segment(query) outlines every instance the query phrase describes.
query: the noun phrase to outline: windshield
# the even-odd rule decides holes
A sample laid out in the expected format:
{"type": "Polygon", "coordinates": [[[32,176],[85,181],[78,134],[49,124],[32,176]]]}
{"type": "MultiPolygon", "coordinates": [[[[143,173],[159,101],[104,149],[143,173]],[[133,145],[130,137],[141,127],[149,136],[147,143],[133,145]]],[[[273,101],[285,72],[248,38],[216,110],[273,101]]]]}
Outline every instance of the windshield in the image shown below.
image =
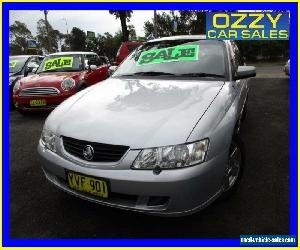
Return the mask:
{"type": "Polygon", "coordinates": [[[10,71],[8,72],[12,73],[16,73],[21,71],[25,64],[28,59],[28,55],[27,57],[19,57],[19,56],[17,57],[13,56],[9,58],[9,67],[10,71]]]}
{"type": "Polygon", "coordinates": [[[83,64],[82,55],[77,54],[79,55],[52,55],[45,57],[40,66],[38,69],[37,73],[50,72],[68,72],[79,71],[83,70],[83,64]]]}
{"type": "Polygon", "coordinates": [[[145,44],[135,51],[122,63],[113,76],[113,77],[145,75],[158,76],[203,77],[224,78],[226,73],[225,60],[225,48],[224,43],[220,41],[202,40],[165,40],[167,41],[151,42],[145,44]]]}

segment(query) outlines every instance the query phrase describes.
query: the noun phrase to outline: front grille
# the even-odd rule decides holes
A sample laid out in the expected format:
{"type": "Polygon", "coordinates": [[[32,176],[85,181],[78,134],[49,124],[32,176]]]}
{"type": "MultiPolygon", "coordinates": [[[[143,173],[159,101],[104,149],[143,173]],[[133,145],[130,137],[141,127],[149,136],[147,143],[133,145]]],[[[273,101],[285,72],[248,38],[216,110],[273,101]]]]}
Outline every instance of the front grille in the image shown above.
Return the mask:
{"type": "Polygon", "coordinates": [[[70,154],[81,159],[86,160],[83,155],[83,150],[85,146],[89,145],[93,147],[94,153],[93,158],[88,161],[95,162],[115,162],[120,160],[129,148],[128,146],[116,145],[105,144],[101,143],[85,141],[71,138],[69,137],[62,136],[64,149],[70,154]]]}
{"type": "Polygon", "coordinates": [[[22,96],[42,96],[53,95],[57,95],[59,94],[59,90],[53,87],[36,87],[34,88],[30,88],[22,89],[19,95],[22,96]]]}

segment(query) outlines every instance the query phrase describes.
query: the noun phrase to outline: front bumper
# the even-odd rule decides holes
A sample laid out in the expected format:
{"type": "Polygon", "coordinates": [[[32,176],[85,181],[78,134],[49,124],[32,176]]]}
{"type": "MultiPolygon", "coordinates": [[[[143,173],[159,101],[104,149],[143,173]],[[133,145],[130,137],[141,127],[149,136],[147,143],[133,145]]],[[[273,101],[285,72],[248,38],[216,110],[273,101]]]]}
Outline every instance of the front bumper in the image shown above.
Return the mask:
{"type": "Polygon", "coordinates": [[[52,96],[22,96],[14,95],[13,98],[14,104],[16,108],[22,111],[26,112],[26,111],[30,112],[39,111],[46,111],[55,109],[58,105],[71,96],[74,93],[66,93],[68,94],[63,94],[52,96]],[[46,105],[44,106],[31,106],[30,103],[31,100],[37,100],[40,99],[46,100],[46,105]]]}
{"type": "Polygon", "coordinates": [[[42,168],[48,180],[65,191],[81,198],[91,201],[110,206],[130,210],[165,216],[180,216],[193,213],[205,207],[218,197],[222,192],[223,177],[229,153],[225,152],[206,162],[199,165],[183,169],[169,170],[163,170],[160,174],[156,175],[150,170],[136,170],[114,166],[110,168],[102,168],[98,166],[92,167],[84,166],[43,148],[39,142],[38,151],[41,157],[42,168]],[[110,196],[108,200],[103,200],[85,193],[81,193],[71,189],[67,184],[65,174],[65,170],[69,170],[86,175],[107,179],[110,183],[110,196]]]}

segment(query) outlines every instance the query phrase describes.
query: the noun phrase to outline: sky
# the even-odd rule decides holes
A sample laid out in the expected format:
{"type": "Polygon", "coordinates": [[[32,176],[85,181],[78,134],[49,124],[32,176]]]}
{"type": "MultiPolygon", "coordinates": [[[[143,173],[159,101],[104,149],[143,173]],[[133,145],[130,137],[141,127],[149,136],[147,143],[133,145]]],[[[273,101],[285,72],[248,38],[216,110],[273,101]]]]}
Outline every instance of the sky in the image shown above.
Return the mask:
{"type": "MultiPolygon", "coordinates": [[[[122,28],[118,18],[117,21],[113,15],[109,14],[108,10],[103,10],[91,11],[93,10],[77,11],[53,10],[54,11],[49,11],[48,18],[49,23],[51,24],[53,28],[58,30],[62,33],[67,34],[67,26],[70,33],[72,27],[78,27],[86,32],[87,30],[92,31],[96,33],[102,34],[106,32],[113,34],[122,28]]],[[[10,11],[9,16],[9,21],[11,26],[16,20],[25,23],[34,36],[36,33],[36,29],[38,20],[44,17],[43,11],[32,10],[26,11],[10,11]]],[[[153,11],[135,10],[129,23],[135,26],[137,36],[144,36],[144,32],[143,27],[145,21],[150,20],[153,16],[153,11]]]]}

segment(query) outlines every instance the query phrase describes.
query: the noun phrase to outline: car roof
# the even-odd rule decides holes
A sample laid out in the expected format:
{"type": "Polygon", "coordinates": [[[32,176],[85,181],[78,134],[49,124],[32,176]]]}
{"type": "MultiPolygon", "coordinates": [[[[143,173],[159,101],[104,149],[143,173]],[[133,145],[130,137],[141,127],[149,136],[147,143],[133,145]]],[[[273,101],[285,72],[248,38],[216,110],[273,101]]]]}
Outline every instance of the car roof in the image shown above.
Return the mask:
{"type": "Polygon", "coordinates": [[[34,56],[43,57],[39,55],[13,55],[9,57],[29,57],[27,58],[34,56]]]}
{"type": "Polygon", "coordinates": [[[189,40],[202,39],[206,39],[206,35],[181,35],[177,36],[174,36],[164,37],[153,39],[146,42],[156,42],[160,41],[175,40],[189,40]]]}
{"type": "Polygon", "coordinates": [[[77,54],[84,55],[82,54],[87,55],[98,55],[94,52],[90,52],[76,51],[67,51],[65,52],[60,52],[49,54],[50,55],[71,55],[69,54],[75,55],[77,54]]]}
{"type": "MultiPolygon", "coordinates": [[[[147,41],[146,43],[157,42],[163,41],[167,41],[184,40],[207,40],[206,35],[179,35],[177,36],[173,36],[158,38],[147,41]]],[[[229,41],[227,40],[220,40],[218,41],[222,41],[226,43],[229,41]]]]}

